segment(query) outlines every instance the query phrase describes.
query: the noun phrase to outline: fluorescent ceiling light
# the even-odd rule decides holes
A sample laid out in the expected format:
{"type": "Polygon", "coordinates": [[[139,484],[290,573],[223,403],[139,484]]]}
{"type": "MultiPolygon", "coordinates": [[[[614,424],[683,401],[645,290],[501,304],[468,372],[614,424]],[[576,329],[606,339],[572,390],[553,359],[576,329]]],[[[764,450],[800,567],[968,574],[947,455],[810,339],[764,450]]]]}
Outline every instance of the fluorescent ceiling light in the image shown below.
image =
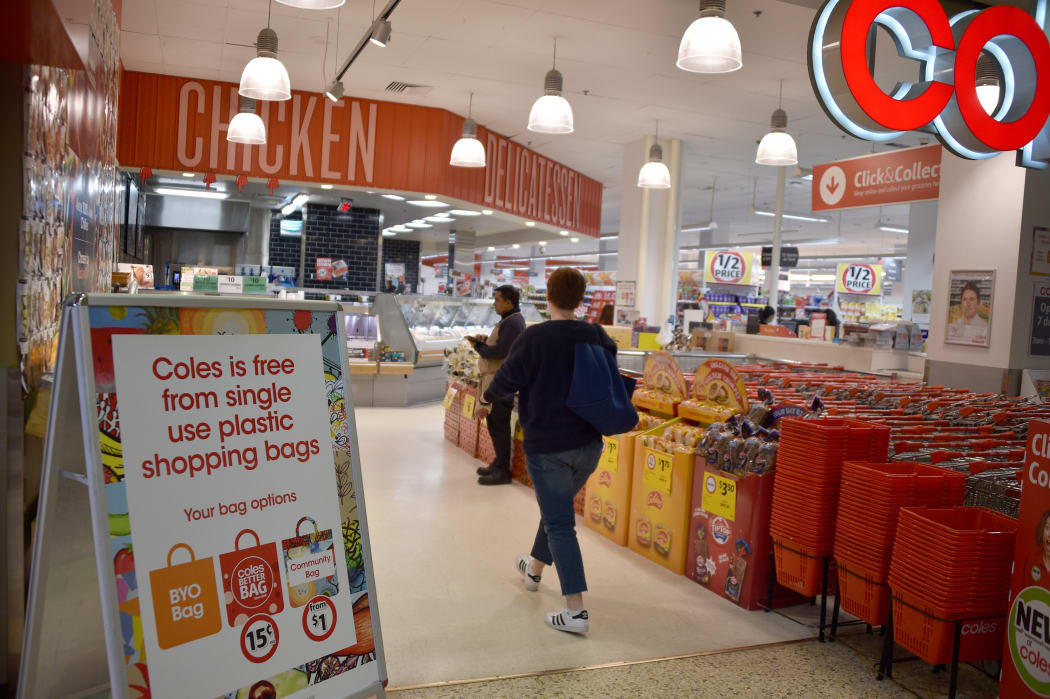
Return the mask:
{"type": "Polygon", "coordinates": [[[705,231],[716,230],[718,226],[717,222],[713,222],[700,226],[695,226],[682,228],[680,232],[700,232],[705,231]]]}
{"type": "Polygon", "coordinates": [[[228,193],[215,191],[160,187],[153,190],[153,194],[173,196],[181,196],[212,199],[226,199],[229,195],[228,193]]]}
{"type": "Polygon", "coordinates": [[[484,215],[492,215],[493,213],[493,211],[489,209],[483,209],[481,213],[484,215]]]}
{"type": "Polygon", "coordinates": [[[560,235],[564,237],[569,235],[569,231],[565,230],[561,230],[559,233],[560,235]]]}
{"type": "Polygon", "coordinates": [[[430,224],[420,222],[409,222],[411,223],[403,224],[411,228],[420,228],[418,229],[426,228],[430,228],[434,227],[430,224]]]}
{"type": "Polygon", "coordinates": [[[516,244],[512,244],[512,248],[514,249],[518,249],[520,248],[520,244],[514,243],[516,244]]]}
{"type": "Polygon", "coordinates": [[[408,200],[407,203],[416,206],[434,208],[441,208],[449,206],[449,204],[439,201],[428,199],[423,200],[408,200]]]}
{"type": "Polygon", "coordinates": [[[475,216],[479,216],[482,214],[476,211],[459,209],[454,209],[447,213],[462,216],[469,216],[467,217],[475,216]]]}
{"type": "Polygon", "coordinates": [[[437,216],[428,216],[423,220],[435,223],[449,223],[455,221],[455,219],[447,217],[437,216]]]}
{"type": "Polygon", "coordinates": [[[908,234],[909,232],[908,228],[897,227],[888,225],[879,225],[879,229],[883,231],[895,233],[908,234]]]}
{"type": "Polygon", "coordinates": [[[287,216],[294,212],[297,209],[293,203],[290,203],[281,208],[281,212],[283,216],[287,216]]]}
{"type": "MultiPolygon", "coordinates": [[[[810,216],[784,213],[781,215],[785,219],[802,221],[826,223],[830,222],[830,219],[826,217],[810,216]]],[[[753,212],[757,215],[772,217],[775,217],[775,212],[767,210],[759,210],[757,209],[753,212]]]]}
{"type": "Polygon", "coordinates": [[[493,246],[488,246],[487,250],[491,252],[496,250],[497,249],[493,246]]]}
{"type": "Polygon", "coordinates": [[[543,246],[547,245],[547,241],[541,240],[542,241],[538,241],[538,245],[543,246]]]}
{"type": "Polygon", "coordinates": [[[391,237],[396,236],[396,231],[394,231],[390,229],[387,229],[382,232],[383,237],[391,237]]]}
{"type": "Polygon", "coordinates": [[[528,227],[533,227],[536,225],[535,221],[526,221],[525,224],[528,227]]]}
{"type": "Polygon", "coordinates": [[[423,199],[430,200],[436,200],[438,196],[431,194],[426,194],[423,199]]]}
{"type": "Polygon", "coordinates": [[[577,237],[573,237],[569,239],[571,243],[578,243],[580,239],[577,237]]]}
{"type": "Polygon", "coordinates": [[[321,184],[320,187],[324,190],[330,190],[334,187],[333,186],[332,184],[321,184]]]}
{"type": "Polygon", "coordinates": [[[405,199],[404,197],[394,194],[383,194],[382,197],[385,198],[398,201],[404,201],[405,199]]]}
{"type": "Polygon", "coordinates": [[[606,236],[602,236],[601,235],[600,240],[606,241],[604,240],[617,240],[619,236],[617,235],[607,235],[606,236]]]}
{"type": "Polygon", "coordinates": [[[390,228],[390,230],[401,232],[411,232],[412,229],[404,225],[395,225],[390,228]]]}
{"type": "Polygon", "coordinates": [[[183,172],[182,175],[184,177],[191,178],[195,176],[195,174],[191,172],[183,172]]]}

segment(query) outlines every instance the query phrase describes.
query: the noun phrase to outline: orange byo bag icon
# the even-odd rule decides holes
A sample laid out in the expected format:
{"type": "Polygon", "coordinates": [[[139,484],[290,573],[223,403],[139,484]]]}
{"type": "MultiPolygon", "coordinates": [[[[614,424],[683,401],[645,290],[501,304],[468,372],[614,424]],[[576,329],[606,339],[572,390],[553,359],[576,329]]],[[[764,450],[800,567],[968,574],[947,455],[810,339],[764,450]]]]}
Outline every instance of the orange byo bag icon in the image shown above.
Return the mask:
{"type": "Polygon", "coordinates": [[[214,566],[211,558],[196,560],[192,549],[184,542],[171,547],[167,557],[167,567],[154,570],[149,573],[159,648],[165,649],[173,647],[214,634],[221,630],[221,617],[214,572],[214,566]],[[190,553],[190,561],[173,565],[172,556],[178,548],[185,548],[190,553]]]}
{"type": "Polygon", "coordinates": [[[231,626],[240,626],[256,613],[276,614],[283,610],[284,603],[280,583],[277,547],[276,542],[261,544],[257,533],[251,529],[243,529],[235,538],[235,550],[220,555],[219,560],[228,621],[231,626]],[[245,533],[255,538],[255,546],[241,549],[238,544],[245,533]]]}

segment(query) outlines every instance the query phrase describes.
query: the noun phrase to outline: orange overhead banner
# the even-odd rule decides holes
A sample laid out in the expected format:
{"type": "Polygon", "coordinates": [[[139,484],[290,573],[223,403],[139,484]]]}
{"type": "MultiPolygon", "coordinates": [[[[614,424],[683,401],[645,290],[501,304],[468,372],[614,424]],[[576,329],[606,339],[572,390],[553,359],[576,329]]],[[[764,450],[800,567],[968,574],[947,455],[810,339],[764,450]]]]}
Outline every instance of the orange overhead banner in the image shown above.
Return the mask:
{"type": "Polygon", "coordinates": [[[258,103],[257,110],[267,128],[267,144],[256,147],[227,142],[225,133],[240,104],[236,84],[199,79],[126,71],[122,78],[117,156],[121,166],[192,171],[335,184],[439,194],[597,238],[600,232],[602,184],[480,126],[477,135],[487,149],[487,168],[468,169],[449,166],[450,150],[461,134],[464,118],[443,109],[346,97],[335,103],[318,93],[293,91],[290,101],[258,103]]]}

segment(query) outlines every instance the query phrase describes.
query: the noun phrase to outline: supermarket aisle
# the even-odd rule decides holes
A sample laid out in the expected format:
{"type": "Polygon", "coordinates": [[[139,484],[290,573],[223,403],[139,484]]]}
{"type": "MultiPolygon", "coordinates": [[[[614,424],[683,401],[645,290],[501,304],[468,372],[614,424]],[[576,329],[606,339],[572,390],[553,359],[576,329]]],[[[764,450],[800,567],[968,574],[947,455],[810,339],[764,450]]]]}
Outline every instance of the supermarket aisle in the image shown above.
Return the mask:
{"type": "Polygon", "coordinates": [[[580,523],[580,537],[591,591],[586,596],[593,623],[588,639],[555,632],[544,625],[542,615],[561,606],[556,575],[550,568],[538,593],[526,593],[512,567],[516,553],[529,550],[539,518],[533,492],[521,484],[484,488],[476,484],[475,468],[481,464],[442,438],[443,409],[437,405],[406,409],[365,408],[357,411],[365,491],[377,577],[377,590],[391,687],[587,666],[747,646],[810,637],[809,630],[779,616],[745,611],[590,531],[580,523]]]}

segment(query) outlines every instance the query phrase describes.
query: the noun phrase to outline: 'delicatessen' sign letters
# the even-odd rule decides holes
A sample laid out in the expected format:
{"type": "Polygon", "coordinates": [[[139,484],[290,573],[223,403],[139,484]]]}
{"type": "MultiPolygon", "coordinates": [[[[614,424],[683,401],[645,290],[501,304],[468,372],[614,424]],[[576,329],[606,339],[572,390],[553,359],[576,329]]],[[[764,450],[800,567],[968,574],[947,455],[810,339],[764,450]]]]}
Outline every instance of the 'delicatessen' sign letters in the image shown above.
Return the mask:
{"type": "Polygon", "coordinates": [[[334,103],[318,93],[293,91],[290,101],[257,103],[257,111],[267,127],[267,144],[249,147],[226,141],[226,129],[240,107],[236,84],[147,73],[124,71],[122,80],[117,153],[121,166],[206,172],[294,181],[332,183],[444,195],[595,237],[600,233],[602,184],[478,125],[478,137],[486,146],[487,168],[461,169],[449,165],[449,151],[461,134],[464,118],[443,109],[348,97],[334,103]]]}
{"type": "Polygon", "coordinates": [[[1050,43],[1047,33],[1050,28],[1044,0],[1036,3],[1036,18],[1013,6],[999,5],[978,11],[966,10],[949,18],[937,0],[826,0],[813,23],[808,50],[811,81],[817,97],[831,120],[847,133],[868,141],[890,141],[909,131],[930,127],[944,146],[960,157],[979,160],[1002,152],[1017,151],[1018,166],[1046,169],[1050,163],[1050,43]],[[868,65],[869,32],[877,25],[890,32],[903,57],[920,62],[922,81],[905,85],[893,95],[885,94],[876,82],[868,65]],[[992,54],[1005,77],[1001,98],[990,114],[986,113],[976,94],[976,66],[983,49],[992,54]]]}

